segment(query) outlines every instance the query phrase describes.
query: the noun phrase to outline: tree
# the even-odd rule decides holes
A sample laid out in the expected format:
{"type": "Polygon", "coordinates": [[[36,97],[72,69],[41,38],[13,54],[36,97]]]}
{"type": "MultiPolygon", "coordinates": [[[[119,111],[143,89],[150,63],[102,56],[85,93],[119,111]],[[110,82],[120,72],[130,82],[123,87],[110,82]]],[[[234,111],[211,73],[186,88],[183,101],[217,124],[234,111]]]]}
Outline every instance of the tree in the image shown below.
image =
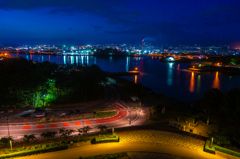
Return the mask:
{"type": "Polygon", "coordinates": [[[224,97],[224,93],[217,89],[217,88],[213,88],[208,91],[204,93],[203,98],[201,100],[201,107],[200,112],[201,110],[200,116],[202,116],[207,122],[208,125],[210,121],[214,123],[216,123],[218,122],[219,112],[220,114],[220,109],[223,97],[224,97]]]}
{"type": "Polygon", "coordinates": [[[78,133],[82,133],[82,131],[83,133],[82,128],[81,128],[77,129],[77,131],[78,133]]]}
{"type": "Polygon", "coordinates": [[[10,144],[10,140],[13,141],[13,140],[11,136],[7,137],[2,137],[0,140],[0,142],[6,144],[4,145],[10,144]]]}
{"type": "Polygon", "coordinates": [[[35,138],[36,140],[35,134],[31,134],[29,135],[24,135],[24,140],[23,138],[24,142],[26,142],[27,143],[34,140],[35,138]]]}
{"type": "Polygon", "coordinates": [[[208,136],[212,138],[214,138],[214,142],[218,144],[219,145],[230,145],[231,142],[229,137],[225,134],[222,133],[224,132],[220,132],[214,131],[212,132],[208,135],[208,136]]]}
{"type": "Polygon", "coordinates": [[[210,121],[214,124],[211,125],[212,133],[208,136],[214,137],[214,141],[219,144],[222,145],[236,145],[240,146],[240,136],[239,138],[240,130],[239,124],[240,116],[240,102],[239,98],[240,94],[240,88],[238,87],[237,87],[224,92],[220,92],[219,90],[215,89],[209,90],[208,92],[204,93],[204,97],[202,101],[201,109],[202,113],[202,117],[210,117],[210,121]],[[206,115],[203,114],[205,113],[206,115]]]}
{"type": "Polygon", "coordinates": [[[86,127],[81,128],[82,132],[84,132],[86,135],[92,128],[88,126],[84,126],[86,127]]]}
{"type": "Polygon", "coordinates": [[[100,129],[101,133],[102,132],[107,130],[107,126],[103,125],[98,125],[97,128],[100,129]]]}
{"type": "Polygon", "coordinates": [[[66,140],[74,131],[75,133],[75,131],[71,129],[62,128],[60,129],[59,130],[59,135],[60,133],[62,138],[63,136],[66,140]]]}
{"type": "Polygon", "coordinates": [[[48,132],[43,132],[41,135],[42,138],[47,139],[54,138],[57,133],[58,132],[52,131],[53,132],[49,131],[46,131],[48,132]]]}
{"type": "Polygon", "coordinates": [[[218,125],[218,129],[220,134],[225,136],[229,137],[230,141],[235,144],[236,142],[239,146],[240,144],[240,136],[239,138],[240,130],[239,124],[240,116],[240,99],[239,101],[240,93],[240,88],[238,87],[236,88],[234,88],[227,91],[225,93],[221,107],[220,118],[219,116],[218,125]]]}

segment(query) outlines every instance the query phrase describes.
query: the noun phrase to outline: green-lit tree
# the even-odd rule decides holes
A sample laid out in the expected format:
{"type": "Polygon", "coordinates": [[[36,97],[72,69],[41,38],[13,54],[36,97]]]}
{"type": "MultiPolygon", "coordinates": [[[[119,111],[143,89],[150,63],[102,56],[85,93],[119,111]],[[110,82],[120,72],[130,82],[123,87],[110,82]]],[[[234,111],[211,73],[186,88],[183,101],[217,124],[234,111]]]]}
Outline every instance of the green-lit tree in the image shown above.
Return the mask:
{"type": "Polygon", "coordinates": [[[9,106],[5,109],[20,108],[26,106],[43,106],[43,100],[45,106],[52,104],[72,103],[90,100],[94,100],[104,96],[103,95],[104,88],[99,82],[106,80],[106,74],[96,65],[88,66],[74,65],[76,66],[70,65],[62,69],[54,63],[46,62],[39,63],[24,59],[16,60],[7,60],[0,61],[0,72],[1,76],[0,81],[0,105],[3,110],[5,105],[9,106]],[[71,71],[69,70],[76,67],[77,71],[71,71]]]}

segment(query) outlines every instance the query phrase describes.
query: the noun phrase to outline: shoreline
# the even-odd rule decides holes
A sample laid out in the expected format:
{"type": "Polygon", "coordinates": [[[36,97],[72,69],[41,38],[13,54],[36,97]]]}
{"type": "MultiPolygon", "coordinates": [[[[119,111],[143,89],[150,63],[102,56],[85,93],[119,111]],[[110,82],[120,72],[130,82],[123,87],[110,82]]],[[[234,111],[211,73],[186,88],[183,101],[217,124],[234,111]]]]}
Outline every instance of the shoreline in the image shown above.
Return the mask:
{"type": "Polygon", "coordinates": [[[213,66],[210,66],[206,67],[201,67],[193,68],[191,67],[187,69],[190,71],[194,71],[194,72],[196,71],[201,73],[204,72],[219,72],[217,71],[224,73],[232,75],[238,75],[240,74],[240,70],[239,68],[229,67],[223,67],[213,66]]]}
{"type": "MultiPolygon", "coordinates": [[[[125,56],[136,57],[141,57],[154,56],[158,56],[156,55],[93,55],[95,54],[89,55],[84,55],[78,54],[80,55],[75,54],[71,55],[72,54],[60,55],[62,54],[58,55],[54,55],[54,53],[30,53],[16,52],[9,52],[7,53],[14,54],[19,54],[34,55],[46,55],[61,56],[97,56],[101,57],[104,56],[120,56],[127,57],[125,56]]],[[[162,55],[157,55],[160,56],[162,55]]]]}

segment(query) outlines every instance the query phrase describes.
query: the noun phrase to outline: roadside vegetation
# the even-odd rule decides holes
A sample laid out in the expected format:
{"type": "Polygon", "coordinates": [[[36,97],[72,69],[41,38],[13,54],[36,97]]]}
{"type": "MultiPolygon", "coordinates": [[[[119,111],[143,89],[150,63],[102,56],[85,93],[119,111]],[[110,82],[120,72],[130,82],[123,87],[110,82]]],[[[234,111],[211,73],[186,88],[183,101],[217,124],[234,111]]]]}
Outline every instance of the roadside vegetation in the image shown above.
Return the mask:
{"type": "Polygon", "coordinates": [[[101,118],[110,117],[116,115],[116,111],[113,111],[109,112],[98,112],[95,114],[95,118],[101,118]]]}
{"type": "MultiPolygon", "coordinates": [[[[82,128],[80,128],[76,131],[71,129],[61,128],[58,132],[52,131],[43,132],[40,136],[41,136],[41,139],[37,139],[34,134],[24,135],[24,137],[22,141],[16,142],[13,141],[12,137],[2,137],[0,140],[1,145],[0,152],[0,158],[9,157],[32,155],[40,153],[42,153],[67,149],[69,145],[76,143],[79,143],[93,140],[95,138],[101,136],[110,135],[107,131],[106,132],[107,128],[105,125],[101,125],[97,127],[100,131],[93,134],[88,134],[88,133],[92,128],[88,126],[86,126],[82,128]],[[75,132],[77,132],[81,134],[82,135],[74,136],[70,136],[75,132]],[[10,140],[11,140],[13,144],[12,145],[13,149],[10,149],[10,140]],[[60,138],[56,138],[56,134],[60,134],[60,138]]],[[[114,136],[116,137],[117,135],[115,132],[114,136]]]]}
{"type": "Polygon", "coordinates": [[[103,111],[112,110],[116,110],[112,107],[108,107],[106,106],[105,108],[99,109],[94,111],[94,112],[103,111]]]}

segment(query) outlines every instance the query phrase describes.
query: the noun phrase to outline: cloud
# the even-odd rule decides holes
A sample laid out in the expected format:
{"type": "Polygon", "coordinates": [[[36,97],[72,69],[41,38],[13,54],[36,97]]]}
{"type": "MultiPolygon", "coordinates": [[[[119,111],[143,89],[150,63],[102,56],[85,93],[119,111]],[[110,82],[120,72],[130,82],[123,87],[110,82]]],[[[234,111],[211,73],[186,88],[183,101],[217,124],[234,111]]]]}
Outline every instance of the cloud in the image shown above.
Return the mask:
{"type": "MultiPolygon", "coordinates": [[[[175,3],[178,0],[171,0],[167,2],[162,2],[154,0],[148,0],[147,3],[142,1],[114,0],[70,0],[0,0],[0,10],[33,10],[38,9],[42,11],[47,12],[50,14],[56,14],[73,16],[77,19],[77,13],[85,13],[96,16],[100,19],[98,25],[94,25],[94,24],[88,28],[96,31],[103,30],[102,25],[104,25],[104,29],[108,28],[105,32],[107,34],[116,34],[116,36],[136,37],[137,36],[142,39],[145,37],[152,37],[158,39],[156,40],[162,39],[166,40],[171,39],[180,41],[184,39],[189,39],[191,38],[196,40],[206,34],[210,35],[214,31],[222,33],[223,36],[226,30],[230,30],[234,27],[236,23],[240,24],[240,5],[222,5],[217,1],[205,0],[197,2],[175,3]],[[105,24],[101,24],[103,20],[105,24]]],[[[232,37],[237,34],[231,33],[232,37]]],[[[221,36],[216,34],[215,38],[221,36]]],[[[230,2],[226,2],[226,4],[230,4],[230,2]]]]}
{"type": "MultiPolygon", "coordinates": [[[[52,14],[56,14],[63,13],[69,16],[73,16],[74,14],[72,13],[76,12],[74,7],[58,7],[60,8],[55,8],[50,10],[48,13],[52,14]]],[[[81,13],[80,9],[79,11],[78,9],[77,13],[81,13]]]]}
{"type": "Polygon", "coordinates": [[[31,10],[36,9],[47,8],[50,15],[51,14],[64,14],[72,16],[76,13],[82,13],[82,12],[103,17],[107,19],[105,22],[115,25],[117,24],[128,25],[134,25],[134,21],[142,16],[142,13],[137,11],[130,11],[127,9],[128,3],[123,0],[100,0],[102,1],[96,0],[89,0],[87,1],[79,0],[28,0],[2,0],[3,4],[0,5],[0,9],[5,10],[31,10]]]}
{"type": "Polygon", "coordinates": [[[142,39],[145,41],[156,41],[156,38],[154,37],[146,37],[142,39]]]}
{"type": "Polygon", "coordinates": [[[181,28],[181,24],[173,22],[161,22],[155,23],[157,22],[147,23],[144,22],[139,25],[137,25],[127,30],[123,30],[109,31],[111,30],[105,31],[105,33],[110,34],[125,34],[135,36],[139,36],[146,37],[146,40],[155,41],[156,41],[163,38],[167,39],[174,38],[181,38],[179,37],[183,34],[187,35],[189,33],[185,33],[181,28]]]}
{"type": "Polygon", "coordinates": [[[96,26],[93,27],[95,31],[97,31],[101,29],[103,27],[101,26],[94,25],[96,26]]]}

